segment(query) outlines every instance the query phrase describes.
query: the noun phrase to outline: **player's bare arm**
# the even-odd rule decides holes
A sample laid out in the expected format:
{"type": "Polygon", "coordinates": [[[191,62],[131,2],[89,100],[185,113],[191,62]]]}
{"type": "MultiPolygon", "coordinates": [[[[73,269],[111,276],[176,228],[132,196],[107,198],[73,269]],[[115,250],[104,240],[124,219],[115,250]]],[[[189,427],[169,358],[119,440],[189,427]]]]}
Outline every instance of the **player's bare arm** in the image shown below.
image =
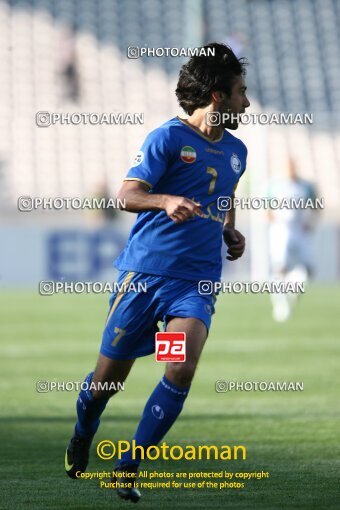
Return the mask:
{"type": "Polygon", "coordinates": [[[164,194],[153,194],[149,193],[149,188],[145,183],[138,181],[124,181],[122,186],[119,191],[117,197],[126,205],[121,209],[130,212],[138,212],[148,210],[164,210],[169,218],[171,218],[174,222],[179,223],[186,221],[196,215],[202,217],[203,213],[200,207],[200,204],[184,197],[164,194]]]}
{"type": "MultiPolygon", "coordinates": [[[[231,209],[226,214],[226,219],[223,230],[223,236],[225,244],[228,246],[228,255],[226,258],[231,261],[235,261],[242,256],[245,250],[245,238],[239,231],[235,229],[235,209],[234,204],[231,209]]],[[[230,198],[234,199],[234,195],[230,198]]]]}

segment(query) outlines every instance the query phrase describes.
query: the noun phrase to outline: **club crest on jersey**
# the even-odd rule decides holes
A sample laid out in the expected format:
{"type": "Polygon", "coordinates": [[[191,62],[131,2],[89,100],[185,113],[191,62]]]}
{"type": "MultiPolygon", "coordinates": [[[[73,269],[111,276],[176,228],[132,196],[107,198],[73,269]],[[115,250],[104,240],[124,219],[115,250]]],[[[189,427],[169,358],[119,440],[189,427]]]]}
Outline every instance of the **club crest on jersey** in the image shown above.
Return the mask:
{"type": "Polygon", "coordinates": [[[143,162],[144,158],[144,154],[143,151],[139,151],[136,155],[133,161],[132,166],[133,167],[135,167],[139,165],[143,162]]]}
{"type": "Polygon", "coordinates": [[[231,166],[234,172],[238,174],[241,170],[241,162],[237,154],[233,153],[231,156],[230,161],[231,166]]]}
{"type": "Polygon", "coordinates": [[[190,146],[185,146],[181,149],[180,156],[182,161],[186,163],[192,163],[196,160],[197,156],[195,149],[190,146]]]}

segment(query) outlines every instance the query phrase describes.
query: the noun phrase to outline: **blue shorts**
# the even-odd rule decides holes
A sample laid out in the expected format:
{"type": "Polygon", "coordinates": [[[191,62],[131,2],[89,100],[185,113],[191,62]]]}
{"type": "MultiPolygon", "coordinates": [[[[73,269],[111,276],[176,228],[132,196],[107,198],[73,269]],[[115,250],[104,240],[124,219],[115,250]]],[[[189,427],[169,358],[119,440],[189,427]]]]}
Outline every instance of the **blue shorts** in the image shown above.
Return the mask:
{"type": "Polygon", "coordinates": [[[124,282],[129,289],[129,284],[134,284],[135,288],[139,282],[147,284],[147,292],[114,292],[110,298],[110,307],[100,349],[100,353],[112,359],[132,359],[148,355],[155,351],[155,333],[160,330],[156,324],[160,321],[166,322],[169,317],[196,318],[201,320],[209,330],[211,322],[211,316],[214,312],[214,304],[217,298],[213,295],[201,295],[198,291],[198,282],[190,281],[174,278],[125,271],[121,271],[118,280],[119,285],[124,282]]]}

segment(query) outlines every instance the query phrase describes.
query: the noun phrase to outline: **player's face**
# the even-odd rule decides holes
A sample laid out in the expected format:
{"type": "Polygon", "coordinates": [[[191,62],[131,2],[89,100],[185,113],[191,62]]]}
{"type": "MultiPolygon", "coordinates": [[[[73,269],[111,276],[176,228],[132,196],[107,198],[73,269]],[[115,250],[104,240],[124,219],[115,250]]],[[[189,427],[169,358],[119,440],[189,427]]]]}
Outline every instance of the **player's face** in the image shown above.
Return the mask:
{"type": "Polygon", "coordinates": [[[223,127],[230,129],[237,129],[238,125],[238,120],[236,115],[244,113],[246,108],[250,107],[250,103],[246,95],[246,87],[244,79],[242,76],[235,77],[230,96],[225,95],[225,98],[221,105],[221,113],[225,113],[234,114],[234,118],[232,117],[224,122],[223,127]]]}

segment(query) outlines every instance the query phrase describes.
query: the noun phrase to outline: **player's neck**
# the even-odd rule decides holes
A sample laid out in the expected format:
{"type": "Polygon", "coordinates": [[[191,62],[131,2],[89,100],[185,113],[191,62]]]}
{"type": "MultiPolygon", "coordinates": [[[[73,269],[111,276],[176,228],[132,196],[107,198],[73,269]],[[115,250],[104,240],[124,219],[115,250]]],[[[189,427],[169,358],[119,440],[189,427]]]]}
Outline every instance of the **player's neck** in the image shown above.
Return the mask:
{"type": "Polygon", "coordinates": [[[214,141],[220,140],[223,136],[224,128],[220,126],[211,126],[207,125],[206,120],[206,115],[207,111],[204,109],[197,109],[186,121],[192,128],[196,129],[199,133],[208,138],[214,141]]]}

